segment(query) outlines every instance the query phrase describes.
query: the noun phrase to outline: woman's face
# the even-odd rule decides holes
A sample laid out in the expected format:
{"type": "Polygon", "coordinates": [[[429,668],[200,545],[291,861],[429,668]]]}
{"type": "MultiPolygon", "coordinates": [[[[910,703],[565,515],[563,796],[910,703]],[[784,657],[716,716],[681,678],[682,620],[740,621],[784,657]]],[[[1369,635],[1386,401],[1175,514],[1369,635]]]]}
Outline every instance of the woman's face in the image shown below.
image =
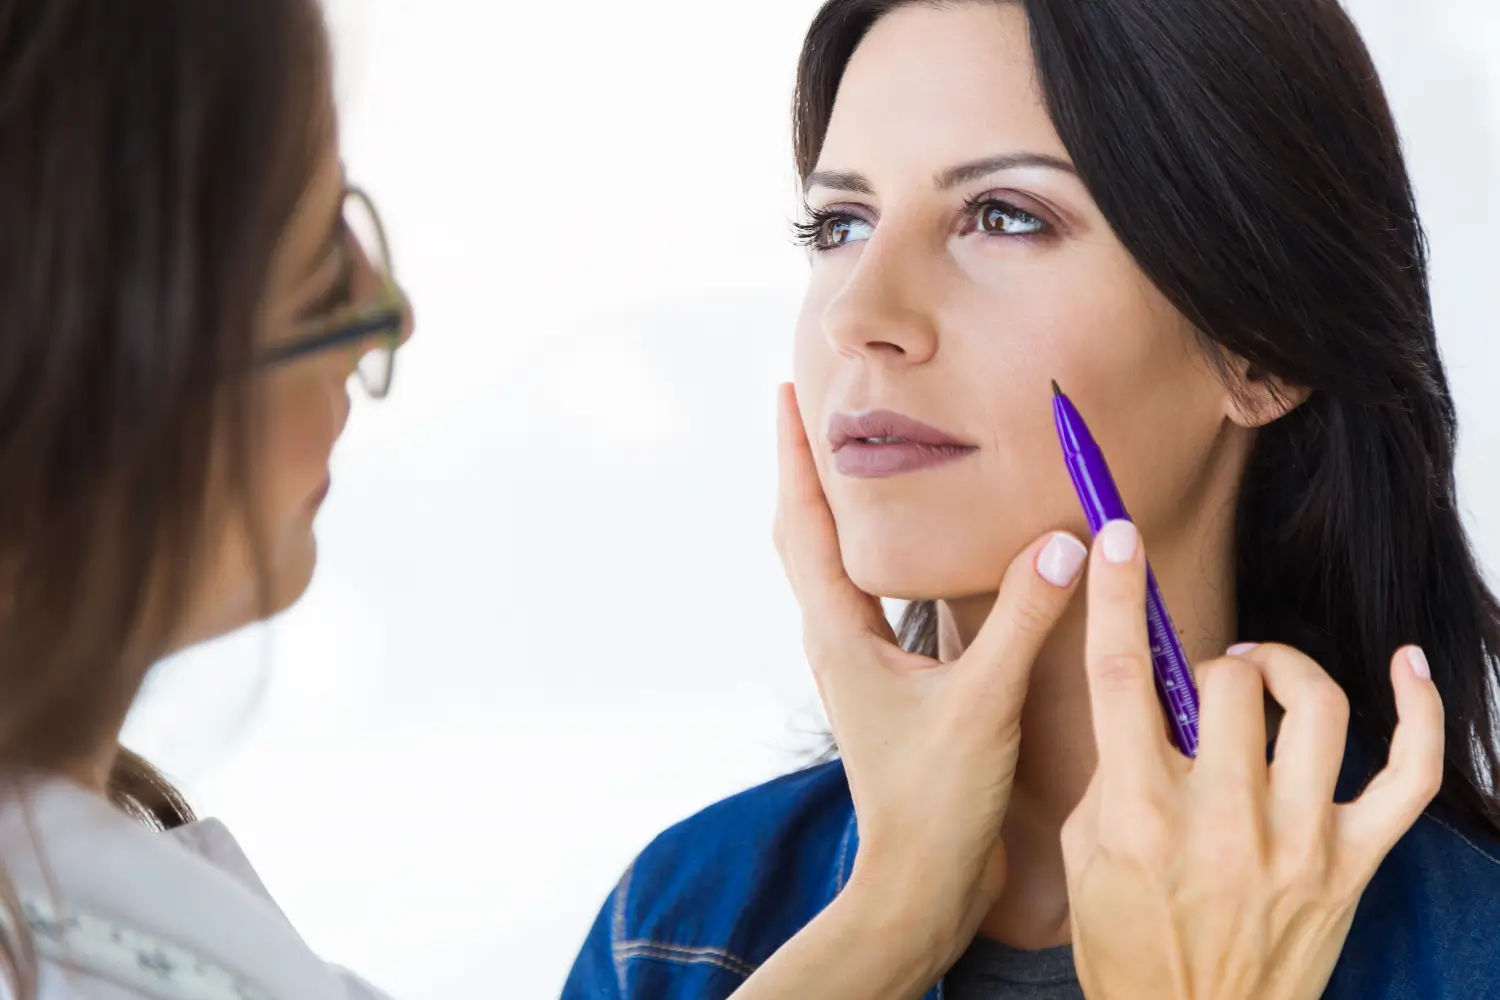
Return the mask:
{"type": "Polygon", "coordinates": [[[1220,487],[1222,447],[1234,403],[1184,318],[1146,281],[1092,202],[1043,106],[1030,53],[1025,16],[1019,6],[976,3],[939,10],[915,4],[885,16],[868,34],[848,65],[806,199],[811,209],[812,274],[797,332],[794,379],[851,578],[871,594],[904,599],[951,599],[993,592],[1013,554],[1049,528],[1087,529],[1061,459],[1052,421],[1052,380],[1057,380],[1088,420],[1149,543],[1159,543],[1220,487]],[[921,422],[924,431],[880,411],[921,422]]]}
{"type": "MultiPolygon", "coordinates": [[[[264,369],[261,375],[255,452],[250,461],[252,514],[259,526],[260,561],[256,557],[242,503],[213,503],[214,523],[221,525],[219,553],[206,583],[197,590],[182,644],[200,641],[288,608],[308,587],[317,558],[313,522],[328,491],[330,456],[350,414],[349,383],[361,355],[375,344],[361,343],[324,350],[264,369]]],[[[330,136],[325,153],[285,232],[272,267],[264,347],[271,349],[305,335],[306,329],[328,315],[379,295],[384,282],[344,223],[345,179],[336,143],[330,136]]],[[[223,484],[230,460],[227,445],[219,454],[216,496],[233,496],[233,488],[223,484]]],[[[407,313],[405,335],[410,335],[411,315],[407,313]]]]}

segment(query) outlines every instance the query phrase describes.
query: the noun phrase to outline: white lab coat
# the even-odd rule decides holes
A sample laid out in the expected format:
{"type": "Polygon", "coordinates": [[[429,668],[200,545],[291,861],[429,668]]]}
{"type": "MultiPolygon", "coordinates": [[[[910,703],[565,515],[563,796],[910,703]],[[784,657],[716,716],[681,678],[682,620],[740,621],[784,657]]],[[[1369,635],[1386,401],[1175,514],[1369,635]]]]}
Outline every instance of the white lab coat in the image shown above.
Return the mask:
{"type": "MultiPolygon", "coordinates": [[[[317,958],[281,913],[229,831],[217,820],[207,819],[167,833],[152,831],[76,784],[53,778],[28,793],[26,810],[14,803],[0,810],[0,864],[20,893],[43,958],[40,971],[40,1000],[389,1000],[355,976],[317,958]]],[[[12,998],[0,975],[0,1000],[12,998]]]]}

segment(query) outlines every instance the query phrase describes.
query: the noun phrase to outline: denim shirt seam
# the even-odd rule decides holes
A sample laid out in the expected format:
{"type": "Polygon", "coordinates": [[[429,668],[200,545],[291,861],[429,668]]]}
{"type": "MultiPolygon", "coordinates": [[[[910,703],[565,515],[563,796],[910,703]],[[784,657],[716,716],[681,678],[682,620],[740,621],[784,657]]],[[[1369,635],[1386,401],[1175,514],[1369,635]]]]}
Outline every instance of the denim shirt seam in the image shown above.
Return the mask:
{"type": "Polygon", "coordinates": [[[846,825],[841,840],[835,868],[835,897],[844,889],[846,881],[846,869],[848,852],[856,822],[852,814],[846,825]]]}
{"type": "Polygon", "coordinates": [[[613,948],[617,968],[623,969],[626,962],[638,958],[647,958],[681,965],[702,964],[714,965],[747,980],[756,970],[755,965],[725,950],[705,947],[689,947],[648,939],[635,939],[617,942],[613,948]]]}
{"type": "Polygon", "coordinates": [[[1440,818],[1427,812],[1422,818],[1438,825],[1462,841],[1465,845],[1492,865],[1500,867],[1500,858],[1495,857],[1457,828],[1440,818]]]}
{"type": "Polygon", "coordinates": [[[635,866],[633,862],[626,870],[616,890],[611,925],[611,951],[620,995],[625,997],[627,979],[626,960],[622,955],[621,949],[626,929],[626,909],[630,884],[635,866]]]}

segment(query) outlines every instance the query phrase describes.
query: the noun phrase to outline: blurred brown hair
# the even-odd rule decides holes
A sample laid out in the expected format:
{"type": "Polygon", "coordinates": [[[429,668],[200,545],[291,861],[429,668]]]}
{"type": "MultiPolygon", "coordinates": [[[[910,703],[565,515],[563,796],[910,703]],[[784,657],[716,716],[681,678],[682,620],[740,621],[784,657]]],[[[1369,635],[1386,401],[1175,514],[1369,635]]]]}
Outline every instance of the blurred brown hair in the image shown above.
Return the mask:
{"type": "MultiPolygon", "coordinates": [[[[224,523],[209,494],[225,490],[246,519],[256,418],[255,379],[231,377],[252,365],[259,341],[263,300],[280,238],[330,141],[327,38],[316,0],[0,0],[0,485],[0,776],[55,772],[86,765],[107,750],[152,664],[170,650],[224,523]]],[[[184,799],[139,756],[121,751],[110,779],[110,797],[149,823],[170,828],[193,818],[184,799]]],[[[9,963],[32,993],[29,949],[11,942],[9,963]]]]}

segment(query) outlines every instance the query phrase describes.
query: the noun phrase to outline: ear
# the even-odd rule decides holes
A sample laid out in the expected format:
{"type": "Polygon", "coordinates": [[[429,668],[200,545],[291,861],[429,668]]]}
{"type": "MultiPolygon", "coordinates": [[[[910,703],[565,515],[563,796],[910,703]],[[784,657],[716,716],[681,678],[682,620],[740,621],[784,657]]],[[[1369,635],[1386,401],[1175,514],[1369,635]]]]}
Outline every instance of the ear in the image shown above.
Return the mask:
{"type": "Polygon", "coordinates": [[[1281,418],[1303,404],[1310,395],[1310,390],[1304,387],[1294,386],[1242,359],[1236,359],[1226,398],[1226,416],[1235,424],[1247,429],[1261,428],[1281,418]]]}

